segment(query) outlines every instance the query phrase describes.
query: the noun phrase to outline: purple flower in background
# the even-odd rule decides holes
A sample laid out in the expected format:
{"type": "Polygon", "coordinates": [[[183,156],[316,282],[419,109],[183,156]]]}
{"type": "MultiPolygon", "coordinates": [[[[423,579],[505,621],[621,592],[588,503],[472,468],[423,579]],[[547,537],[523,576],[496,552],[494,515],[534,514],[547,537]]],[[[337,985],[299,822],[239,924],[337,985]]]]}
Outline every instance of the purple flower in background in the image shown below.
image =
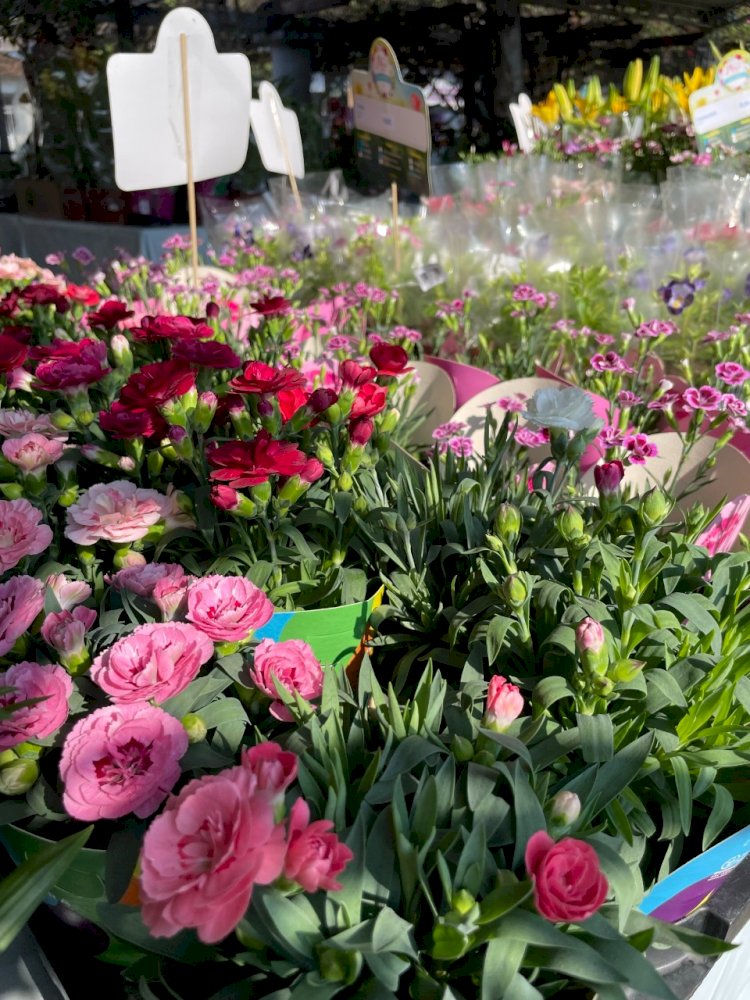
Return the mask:
{"type": "Polygon", "coordinates": [[[74,250],[71,255],[74,260],[83,266],[87,266],[93,262],[95,258],[92,252],[86,246],[80,246],[74,250]]]}
{"type": "Polygon", "coordinates": [[[669,312],[673,315],[679,315],[693,303],[697,287],[692,281],[685,279],[675,279],[657,289],[669,312]]]}
{"type": "Polygon", "coordinates": [[[48,254],[45,258],[45,263],[50,266],[58,266],[62,264],[66,255],[62,252],[58,253],[52,253],[48,254]]]}

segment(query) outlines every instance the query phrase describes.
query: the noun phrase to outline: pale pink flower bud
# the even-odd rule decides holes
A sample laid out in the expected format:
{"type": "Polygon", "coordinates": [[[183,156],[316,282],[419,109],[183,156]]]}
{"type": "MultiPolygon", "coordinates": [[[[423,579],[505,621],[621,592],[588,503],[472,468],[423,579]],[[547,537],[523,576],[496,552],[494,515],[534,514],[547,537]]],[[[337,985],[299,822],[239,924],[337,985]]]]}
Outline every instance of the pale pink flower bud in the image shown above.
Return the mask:
{"type": "Polygon", "coordinates": [[[496,675],[491,678],[487,694],[486,709],[483,724],[485,728],[498,732],[504,732],[522,712],[525,704],[524,699],[518,687],[509,682],[506,678],[500,675],[496,675]]]}
{"type": "Polygon", "coordinates": [[[576,793],[569,791],[561,791],[554,796],[551,803],[550,815],[551,821],[555,824],[562,826],[571,826],[578,818],[581,811],[581,802],[579,797],[576,793]]]}
{"type": "Polygon", "coordinates": [[[78,605],[84,602],[91,596],[92,590],[89,584],[83,581],[67,579],[64,574],[52,574],[47,577],[46,582],[53,592],[62,611],[69,611],[78,605]]]}

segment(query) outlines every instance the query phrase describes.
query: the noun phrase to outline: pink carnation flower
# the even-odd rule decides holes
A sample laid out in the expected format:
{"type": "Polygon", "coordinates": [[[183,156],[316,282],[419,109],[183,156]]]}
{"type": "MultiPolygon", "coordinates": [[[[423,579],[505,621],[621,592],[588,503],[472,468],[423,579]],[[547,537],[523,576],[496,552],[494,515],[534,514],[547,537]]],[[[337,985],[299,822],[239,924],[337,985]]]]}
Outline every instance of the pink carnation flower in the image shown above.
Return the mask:
{"type": "Polygon", "coordinates": [[[52,541],[53,535],[51,528],[41,522],[42,513],[26,499],[0,500],[0,572],[5,572],[17,566],[23,558],[29,555],[36,555],[47,549],[52,541]]]}
{"type": "Polygon", "coordinates": [[[7,439],[2,445],[2,454],[9,462],[27,474],[38,473],[61,458],[65,447],[64,443],[57,439],[49,439],[40,434],[34,433],[29,433],[20,437],[7,439]]]}
{"type": "Polygon", "coordinates": [[[0,720],[0,752],[29,740],[44,738],[55,732],[68,718],[68,701],[73,689],[71,678],[63,668],[54,664],[43,665],[25,661],[12,666],[0,676],[0,686],[13,689],[11,693],[0,693],[0,707],[7,708],[19,702],[34,699],[44,699],[18,709],[8,717],[0,720]]]}
{"type": "Polygon", "coordinates": [[[295,692],[308,701],[321,696],[323,684],[323,670],[311,647],[302,640],[290,640],[278,642],[268,639],[260,641],[255,651],[253,667],[250,671],[250,678],[257,687],[273,700],[270,711],[273,716],[284,721],[292,721],[293,717],[288,709],[278,698],[278,692],[273,680],[276,680],[291,693],[295,692]]]}
{"type": "Polygon", "coordinates": [[[149,530],[163,519],[166,497],[156,490],[140,488],[130,481],[116,481],[111,483],[96,484],[83,494],[67,511],[66,537],[78,545],[92,545],[101,539],[121,545],[143,538],[149,530]]]}
{"type": "Polygon", "coordinates": [[[47,614],[41,627],[41,634],[44,641],[60,655],[65,663],[72,658],[82,655],[84,651],[84,640],[86,634],[93,626],[98,614],[95,610],[80,606],[71,611],[51,612],[47,614]]]}
{"type": "Polygon", "coordinates": [[[188,746],[187,732],[179,721],[161,709],[142,702],[101,708],[84,717],[73,728],[63,744],[60,771],[64,786],[63,803],[69,815],[81,820],[115,819],[132,813],[143,819],[155,811],[180,777],[180,760],[188,746]]]}
{"type": "Polygon", "coordinates": [[[214,651],[212,641],[194,626],[183,623],[158,623],[141,625],[94,659],[90,673],[91,679],[97,684],[118,704],[146,701],[151,699],[162,702],[184,690],[197,676],[202,665],[210,659],[214,651]]]}
{"type": "Polygon", "coordinates": [[[47,584],[53,593],[62,611],[68,611],[87,600],[91,596],[92,590],[89,584],[83,581],[67,579],[64,574],[52,574],[47,577],[47,584]]]}
{"type": "Polygon", "coordinates": [[[744,527],[745,523],[750,512],[750,495],[743,494],[726,504],[710,524],[696,539],[696,544],[705,547],[711,556],[721,553],[727,553],[731,551],[744,527]]]}
{"type": "Polygon", "coordinates": [[[274,803],[282,802],[285,789],[296,779],[298,767],[297,757],[293,752],[283,750],[276,742],[266,742],[247,749],[243,752],[242,765],[256,777],[258,791],[265,792],[274,803]]]}
{"type": "Polygon", "coordinates": [[[26,632],[38,614],[42,611],[44,602],[43,584],[33,577],[20,575],[13,577],[5,583],[0,584],[0,656],[3,656],[12,649],[17,639],[26,632]]]}
{"type": "Polygon", "coordinates": [[[169,800],[164,810],[151,824],[144,837],[140,886],[142,919],[154,937],[172,937],[184,928],[195,928],[200,939],[208,945],[218,942],[233,930],[245,914],[255,884],[271,884],[281,875],[286,853],[284,823],[276,823],[274,800],[260,788],[256,774],[244,765],[191,781],[174,797],[169,800]]]}
{"type": "Polygon", "coordinates": [[[730,385],[742,385],[750,376],[750,372],[745,369],[743,365],[735,362],[726,361],[718,363],[715,367],[716,376],[724,383],[730,385]]]}
{"type": "Polygon", "coordinates": [[[310,811],[305,799],[297,799],[291,809],[289,816],[289,836],[287,852],[284,864],[284,877],[297,883],[307,892],[311,893],[320,890],[339,890],[343,887],[336,879],[353,857],[353,852],[341,842],[333,831],[333,822],[329,820],[320,820],[310,823],[310,811]]]}
{"type": "Polygon", "coordinates": [[[252,632],[266,624],[272,616],[274,609],[270,601],[260,589],[244,577],[212,575],[197,580],[190,585],[187,596],[188,604],[187,618],[215,642],[235,642],[247,639],[252,632]]]}
{"type": "Polygon", "coordinates": [[[117,590],[127,590],[142,597],[148,598],[152,597],[155,586],[161,581],[167,578],[182,579],[185,575],[183,567],[177,564],[153,562],[124,568],[107,578],[108,583],[117,590]]]}
{"type": "Polygon", "coordinates": [[[161,612],[163,621],[170,621],[179,616],[183,616],[187,607],[187,594],[189,586],[194,578],[184,576],[168,575],[158,581],[153,588],[151,598],[161,612]]]}
{"type": "Polygon", "coordinates": [[[710,386],[705,385],[700,387],[690,387],[685,390],[682,395],[682,402],[685,407],[690,410],[702,410],[707,413],[716,412],[720,407],[722,398],[722,394],[720,390],[710,386]]]}

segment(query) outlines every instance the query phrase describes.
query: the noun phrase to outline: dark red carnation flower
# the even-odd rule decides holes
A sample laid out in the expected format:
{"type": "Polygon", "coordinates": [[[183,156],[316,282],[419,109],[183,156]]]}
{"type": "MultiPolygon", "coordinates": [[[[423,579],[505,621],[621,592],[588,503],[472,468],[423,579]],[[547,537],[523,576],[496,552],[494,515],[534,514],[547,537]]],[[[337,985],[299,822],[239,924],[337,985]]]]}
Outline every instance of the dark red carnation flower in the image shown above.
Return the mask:
{"type": "Polygon", "coordinates": [[[275,394],[284,389],[292,389],[304,386],[306,381],[304,375],[299,371],[290,367],[278,369],[258,361],[251,361],[246,366],[242,374],[231,380],[229,384],[231,388],[238,392],[265,394],[275,394]]]}
{"type": "Polygon", "coordinates": [[[126,304],[118,300],[108,300],[101,304],[98,310],[87,314],[87,320],[90,327],[100,327],[110,330],[123,320],[132,317],[134,314],[133,310],[128,309],[126,304]]]}
{"type": "Polygon", "coordinates": [[[176,340],[184,338],[193,339],[211,339],[214,335],[214,331],[203,319],[184,316],[161,315],[144,317],[139,327],[133,328],[131,332],[136,340],[152,341],[166,339],[176,340]]]}
{"type": "Polygon", "coordinates": [[[8,324],[0,328],[2,335],[10,337],[20,343],[25,344],[29,344],[33,334],[32,326],[15,324],[8,324]]]}
{"type": "Polygon", "coordinates": [[[281,296],[265,297],[251,304],[254,311],[263,315],[267,316],[284,313],[288,312],[291,308],[291,304],[288,300],[281,296]]]}
{"type": "Polygon", "coordinates": [[[196,371],[186,362],[179,359],[148,364],[132,374],[120,390],[120,400],[129,407],[161,406],[169,400],[185,394],[195,387],[196,371]]]}
{"type": "Polygon", "coordinates": [[[28,350],[25,344],[20,342],[14,338],[4,333],[0,335],[0,372],[5,373],[9,372],[23,364],[28,354],[28,350]]]}
{"type": "Polygon", "coordinates": [[[210,341],[179,340],[173,343],[172,352],[173,358],[181,359],[200,366],[218,369],[237,368],[241,363],[240,357],[226,344],[210,341]]]}
{"type": "Polygon", "coordinates": [[[56,286],[43,283],[31,283],[23,288],[20,293],[19,298],[27,304],[40,306],[51,305],[60,313],[66,313],[70,308],[70,303],[60,292],[56,286]]]}
{"type": "Polygon", "coordinates": [[[89,286],[83,285],[67,284],[64,294],[69,300],[81,303],[88,306],[96,306],[101,300],[101,295],[94,289],[89,286]]]}
{"type": "Polygon", "coordinates": [[[339,396],[334,390],[324,387],[320,387],[312,392],[308,400],[308,404],[314,413],[319,414],[323,413],[330,407],[337,403],[339,396]]]}
{"type": "Polygon", "coordinates": [[[13,289],[0,299],[0,316],[5,316],[9,317],[15,315],[19,307],[19,290],[13,289]]]}
{"type": "Polygon", "coordinates": [[[384,375],[395,376],[413,370],[408,367],[408,354],[401,346],[382,343],[373,346],[370,352],[370,358],[378,371],[378,375],[384,375]]]}
{"type": "Polygon", "coordinates": [[[357,388],[373,381],[377,374],[376,368],[369,366],[362,366],[352,360],[346,360],[339,365],[339,375],[341,378],[343,386],[347,388],[357,388]]]}
{"type": "Polygon", "coordinates": [[[350,413],[352,420],[361,417],[372,417],[384,410],[387,402],[387,389],[372,383],[368,383],[360,388],[354,400],[350,413]]]}
{"type": "Polygon", "coordinates": [[[106,344],[85,340],[73,345],[80,349],[74,354],[68,354],[41,362],[37,367],[35,373],[35,388],[57,391],[76,388],[98,382],[112,370],[106,365],[107,351],[106,344]]]}
{"type": "Polygon", "coordinates": [[[232,442],[217,446],[207,452],[208,463],[215,468],[210,474],[210,478],[215,481],[223,481],[237,489],[266,482],[272,474],[286,477],[302,473],[309,459],[292,442],[273,440],[266,431],[261,431],[253,440],[242,442],[232,442]]]}
{"type": "Polygon", "coordinates": [[[296,412],[308,402],[308,394],[306,390],[298,387],[281,390],[278,394],[279,409],[284,422],[288,421],[296,412]]]}
{"type": "Polygon", "coordinates": [[[128,440],[138,437],[164,437],[168,431],[167,424],[156,410],[146,407],[129,407],[118,401],[114,401],[111,406],[109,411],[101,411],[99,415],[99,425],[103,431],[115,438],[128,440]]]}
{"type": "Polygon", "coordinates": [[[97,345],[97,349],[101,351],[100,342],[88,337],[78,341],[72,341],[55,339],[48,344],[35,346],[30,349],[29,356],[34,360],[59,360],[67,358],[79,358],[83,352],[88,351],[93,345],[97,345]]]}

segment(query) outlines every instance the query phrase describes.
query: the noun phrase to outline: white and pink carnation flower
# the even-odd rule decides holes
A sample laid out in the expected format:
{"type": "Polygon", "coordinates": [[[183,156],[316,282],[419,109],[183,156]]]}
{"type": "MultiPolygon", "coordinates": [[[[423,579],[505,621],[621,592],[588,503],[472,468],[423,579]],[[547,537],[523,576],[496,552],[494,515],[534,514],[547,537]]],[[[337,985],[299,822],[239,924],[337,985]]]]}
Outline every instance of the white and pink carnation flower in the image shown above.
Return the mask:
{"type": "Polygon", "coordinates": [[[26,474],[37,474],[56,462],[62,457],[65,447],[64,442],[54,438],[50,439],[40,434],[31,432],[18,437],[7,439],[2,445],[2,454],[9,462],[26,474]]]}
{"type": "MultiPolygon", "coordinates": [[[[119,480],[111,483],[96,484],[83,494],[67,511],[66,537],[78,545],[92,545],[101,540],[123,545],[144,538],[153,527],[162,522],[168,527],[177,523],[181,515],[177,512],[178,494],[173,492],[166,496],[155,490],[137,487],[133,482],[119,480]]],[[[181,524],[188,527],[191,519],[187,518],[181,524]]]]}

